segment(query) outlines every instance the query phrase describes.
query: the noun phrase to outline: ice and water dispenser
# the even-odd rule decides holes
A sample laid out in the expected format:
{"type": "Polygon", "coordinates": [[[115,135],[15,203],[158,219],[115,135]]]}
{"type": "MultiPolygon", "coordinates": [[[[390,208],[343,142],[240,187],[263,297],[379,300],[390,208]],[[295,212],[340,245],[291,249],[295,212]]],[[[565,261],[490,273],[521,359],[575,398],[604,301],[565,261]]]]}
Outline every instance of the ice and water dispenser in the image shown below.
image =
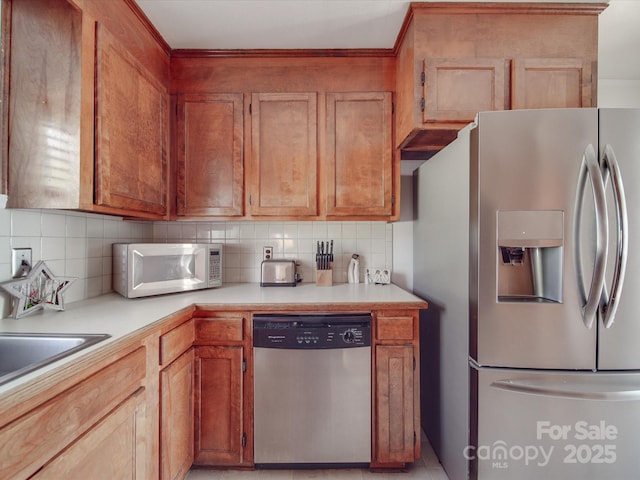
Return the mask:
{"type": "Polygon", "coordinates": [[[563,248],[564,215],[562,211],[497,211],[497,242],[498,248],[497,264],[498,302],[562,302],[563,248]]]}

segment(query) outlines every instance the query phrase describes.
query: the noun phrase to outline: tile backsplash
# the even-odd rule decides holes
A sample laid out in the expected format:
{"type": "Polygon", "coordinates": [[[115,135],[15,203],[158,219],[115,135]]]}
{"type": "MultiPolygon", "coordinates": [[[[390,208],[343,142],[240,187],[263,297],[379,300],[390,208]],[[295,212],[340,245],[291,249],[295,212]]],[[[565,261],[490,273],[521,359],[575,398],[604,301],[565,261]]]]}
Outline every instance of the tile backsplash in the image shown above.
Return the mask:
{"type": "MultiPolygon", "coordinates": [[[[69,276],[77,278],[64,294],[67,303],[97,296],[112,290],[111,285],[112,258],[111,245],[116,242],[137,242],[152,241],[153,226],[151,222],[133,221],[125,221],[119,217],[55,210],[35,210],[5,209],[7,195],[0,195],[0,282],[11,280],[11,248],[32,248],[32,263],[42,260],[46,262],[53,274],[61,276],[69,276]]],[[[11,297],[3,290],[0,294],[0,312],[4,318],[11,313],[11,297]]]]}
{"type": "Polygon", "coordinates": [[[300,264],[298,270],[304,282],[315,282],[315,255],[318,241],[334,240],[334,283],[347,282],[347,267],[353,253],[357,253],[360,257],[361,282],[364,277],[364,268],[371,267],[392,268],[392,224],[381,222],[360,221],[356,222],[326,221],[282,222],[250,222],[153,222],[153,239],[157,242],[185,242],[218,243],[224,244],[224,261],[223,278],[225,282],[259,282],[264,246],[274,247],[274,258],[283,258],[297,260],[300,264]]]}
{"type": "MultiPolygon", "coordinates": [[[[384,222],[313,221],[295,222],[254,222],[130,221],[118,217],[70,211],[5,209],[7,195],[0,195],[0,282],[11,280],[11,248],[31,248],[33,264],[43,259],[55,275],[78,277],[64,294],[67,303],[97,296],[111,291],[112,254],[111,245],[117,242],[192,242],[224,244],[223,280],[230,283],[259,281],[264,246],[273,246],[275,258],[295,259],[300,263],[299,271],[303,282],[315,282],[315,263],[316,241],[334,240],[334,283],[347,282],[347,267],[353,252],[360,255],[361,282],[366,267],[392,268],[392,225],[384,222]]],[[[0,294],[0,313],[3,318],[10,314],[11,306],[10,296],[2,290],[0,294]]]]}

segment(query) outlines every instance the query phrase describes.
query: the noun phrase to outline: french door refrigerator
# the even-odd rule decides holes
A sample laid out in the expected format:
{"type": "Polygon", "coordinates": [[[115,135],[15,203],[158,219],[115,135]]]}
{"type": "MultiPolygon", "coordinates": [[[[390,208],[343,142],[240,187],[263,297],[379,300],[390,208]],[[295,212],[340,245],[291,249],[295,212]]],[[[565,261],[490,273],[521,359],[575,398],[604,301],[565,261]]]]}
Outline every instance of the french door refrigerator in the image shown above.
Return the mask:
{"type": "Polygon", "coordinates": [[[425,162],[414,174],[414,291],[431,303],[421,322],[422,408],[423,426],[450,479],[638,479],[640,475],[640,304],[640,109],[554,109],[480,113],[452,144],[425,162]]]}

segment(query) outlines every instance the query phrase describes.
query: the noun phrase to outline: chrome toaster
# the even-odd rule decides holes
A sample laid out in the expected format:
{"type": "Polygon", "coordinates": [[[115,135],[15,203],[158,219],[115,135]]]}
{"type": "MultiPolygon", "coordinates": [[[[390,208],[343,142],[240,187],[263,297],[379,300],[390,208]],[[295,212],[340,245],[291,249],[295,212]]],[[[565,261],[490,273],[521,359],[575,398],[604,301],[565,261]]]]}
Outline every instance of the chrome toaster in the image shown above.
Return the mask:
{"type": "Polygon", "coordinates": [[[297,264],[294,260],[276,259],[272,259],[268,260],[263,260],[261,266],[261,286],[295,286],[300,280],[297,270],[297,264]]]}

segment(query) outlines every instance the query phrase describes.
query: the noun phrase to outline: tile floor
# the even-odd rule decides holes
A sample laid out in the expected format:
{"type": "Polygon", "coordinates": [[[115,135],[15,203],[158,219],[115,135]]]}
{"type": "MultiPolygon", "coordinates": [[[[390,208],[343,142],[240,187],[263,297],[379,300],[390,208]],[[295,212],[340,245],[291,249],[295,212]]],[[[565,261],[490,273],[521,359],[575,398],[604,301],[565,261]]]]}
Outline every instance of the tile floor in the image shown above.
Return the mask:
{"type": "Polygon", "coordinates": [[[191,469],[185,480],[316,480],[444,480],[448,479],[429,443],[423,433],[422,440],[422,457],[403,472],[385,473],[373,473],[366,469],[335,469],[313,470],[259,470],[251,471],[191,469]]]}

